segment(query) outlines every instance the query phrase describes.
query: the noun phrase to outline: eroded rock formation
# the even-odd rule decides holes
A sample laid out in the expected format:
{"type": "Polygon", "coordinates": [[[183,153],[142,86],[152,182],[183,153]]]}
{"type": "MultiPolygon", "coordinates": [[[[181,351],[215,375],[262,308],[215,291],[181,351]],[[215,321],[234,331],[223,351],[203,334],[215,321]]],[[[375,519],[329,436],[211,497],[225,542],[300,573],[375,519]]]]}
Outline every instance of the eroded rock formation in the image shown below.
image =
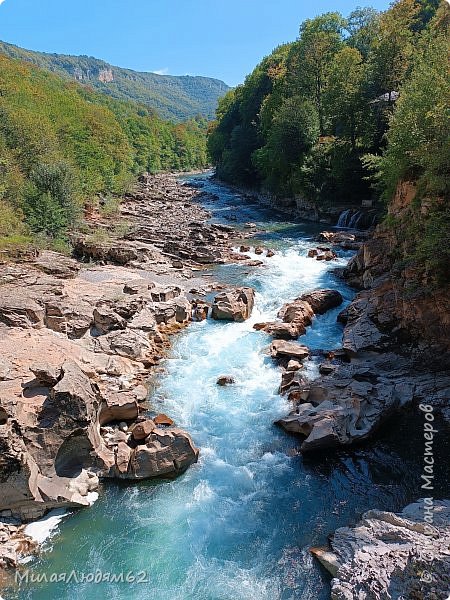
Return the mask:
{"type": "Polygon", "coordinates": [[[372,600],[391,600],[395,598],[414,598],[444,600],[448,597],[450,564],[449,548],[450,542],[450,501],[435,501],[433,508],[433,524],[424,521],[424,501],[422,500],[408,506],[399,514],[375,510],[370,510],[364,514],[361,521],[353,528],[344,527],[337,530],[332,537],[330,548],[312,548],[311,551],[332,575],[331,590],[331,600],[353,600],[357,598],[366,598],[372,600]]]}
{"type": "MultiPolygon", "coordinates": [[[[192,201],[196,193],[178,184],[173,177],[147,177],[120,208],[129,223],[126,241],[116,238],[100,243],[84,238],[76,243],[76,255],[98,261],[88,266],[53,252],[42,252],[22,264],[0,264],[0,462],[0,517],[3,521],[0,542],[0,566],[15,566],[19,556],[35,550],[35,544],[24,534],[20,522],[36,519],[54,507],[87,507],[95,497],[99,478],[141,479],[160,476],[176,476],[197,460],[198,451],[188,433],[177,427],[169,415],[149,413],[147,382],[153,366],[162,358],[169,347],[169,336],[187,325],[193,317],[197,319],[207,317],[208,305],[194,298],[187,290],[195,287],[201,295],[211,290],[213,284],[193,275],[191,268],[199,270],[204,262],[220,260],[229,253],[227,227],[204,225],[206,212],[192,201]],[[165,246],[172,239],[184,243],[183,250],[168,252],[165,246]],[[181,264],[173,265],[175,255],[181,264]]],[[[108,230],[110,222],[94,214],[95,225],[108,230]]],[[[251,303],[251,292],[244,296],[251,303]]]]}

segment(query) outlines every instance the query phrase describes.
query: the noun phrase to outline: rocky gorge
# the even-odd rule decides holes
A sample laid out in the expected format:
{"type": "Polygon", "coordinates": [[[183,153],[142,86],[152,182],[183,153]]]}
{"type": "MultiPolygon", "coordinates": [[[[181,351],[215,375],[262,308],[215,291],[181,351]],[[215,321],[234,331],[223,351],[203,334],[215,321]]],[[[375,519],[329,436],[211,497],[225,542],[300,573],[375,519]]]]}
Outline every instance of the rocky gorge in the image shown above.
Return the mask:
{"type": "MultiPolygon", "coordinates": [[[[96,213],[88,216],[87,223],[102,235],[77,235],[74,245],[75,259],[46,250],[17,263],[3,263],[0,267],[0,432],[1,458],[0,516],[3,520],[0,553],[0,568],[16,567],[20,557],[38,549],[32,539],[23,533],[25,523],[41,517],[51,509],[89,506],[96,498],[100,478],[135,479],[176,476],[197,460],[199,452],[188,433],[177,427],[172,419],[164,414],[149,415],[147,400],[150,377],[170,345],[170,337],[192,321],[205,319],[209,309],[202,296],[217,285],[202,276],[203,265],[231,260],[228,239],[231,227],[207,224],[207,213],[194,199],[199,193],[183,186],[171,176],[143,176],[138,187],[121,203],[119,220],[126,221],[126,240],[107,235],[112,221],[96,213]]],[[[213,318],[236,320],[249,317],[251,306],[242,314],[239,292],[232,291],[229,296],[223,291],[216,305],[222,311],[213,318]]]]}
{"type": "MultiPolygon", "coordinates": [[[[0,461],[3,566],[16,566],[21,557],[38,549],[22,525],[55,507],[84,507],[95,498],[100,480],[172,478],[200,460],[196,466],[153,502],[152,510],[182,511],[179,495],[189,497],[188,538],[195,549],[198,531],[209,531],[201,517],[210,502],[225,536],[232,536],[237,507],[250,507],[246,517],[263,541],[272,535],[274,519],[291,518],[306,527],[297,507],[330,492],[327,487],[304,490],[290,462],[303,452],[305,464],[296,464],[301,480],[317,482],[308,462],[374,437],[381,426],[404,407],[427,403],[438,416],[448,417],[449,375],[444,353],[448,346],[445,294],[410,302],[400,293],[400,280],[391,274],[386,245],[390,238],[381,226],[370,239],[365,233],[317,230],[313,236],[300,233],[301,245],[286,246],[286,233],[269,235],[258,208],[201,179],[188,186],[169,176],[143,176],[138,188],[121,203],[120,216],[128,225],[119,237],[79,233],[74,240],[76,259],[46,252],[18,264],[2,265],[0,290],[1,402],[2,457],[0,461]],[[153,385],[176,338],[183,349],[169,370],[169,400],[157,403],[153,385]],[[285,498],[272,490],[290,486],[290,481],[302,494],[297,497],[291,488],[285,498]],[[226,216],[240,211],[238,223],[231,227],[226,216]],[[289,436],[270,426],[274,422],[296,436],[289,436]],[[354,297],[344,280],[361,290],[354,297]],[[191,323],[184,335],[171,337],[191,323]]],[[[339,528],[371,508],[356,529],[337,529],[330,546],[313,551],[335,578],[331,585],[332,598],[352,598],[354,589],[367,598],[392,598],[391,584],[398,588],[415,578],[417,548],[422,544],[419,507],[398,517],[385,507],[400,509],[399,502],[372,496],[345,515],[339,505],[349,502],[345,477],[342,496],[333,494],[333,508],[325,506],[311,516],[305,531],[325,521],[325,536],[333,531],[333,514],[340,514],[339,528]],[[389,568],[381,558],[399,550],[386,540],[399,538],[405,546],[389,568]],[[375,556],[382,562],[369,571],[363,566],[375,556]],[[386,585],[376,587],[380,572],[386,585]]],[[[282,558],[273,550],[282,579],[263,583],[275,566],[266,560],[262,574],[252,562],[245,572],[255,571],[251,589],[227,587],[228,597],[282,598],[280,589],[292,589],[295,597],[303,597],[305,581],[316,598],[326,597],[328,587],[316,572],[299,571],[293,582],[293,564],[308,565],[306,555],[297,556],[292,548],[292,532],[287,531],[282,558]]],[[[442,585],[448,533],[444,505],[437,504],[432,558],[442,585]]],[[[108,232],[113,225],[97,213],[86,216],[96,231],[108,232]]],[[[181,569],[176,589],[190,590],[190,580],[181,569]]],[[[436,588],[436,580],[421,583],[419,599],[436,588]]],[[[212,560],[231,587],[220,557],[212,560]]],[[[160,551],[158,532],[154,532],[154,556],[160,551]]],[[[206,566],[212,558],[199,546],[206,566]]],[[[309,549],[312,535],[298,546],[309,549]]],[[[174,587],[156,588],[164,596],[174,587]]],[[[216,588],[209,588],[209,597],[218,597],[216,588]]]]}

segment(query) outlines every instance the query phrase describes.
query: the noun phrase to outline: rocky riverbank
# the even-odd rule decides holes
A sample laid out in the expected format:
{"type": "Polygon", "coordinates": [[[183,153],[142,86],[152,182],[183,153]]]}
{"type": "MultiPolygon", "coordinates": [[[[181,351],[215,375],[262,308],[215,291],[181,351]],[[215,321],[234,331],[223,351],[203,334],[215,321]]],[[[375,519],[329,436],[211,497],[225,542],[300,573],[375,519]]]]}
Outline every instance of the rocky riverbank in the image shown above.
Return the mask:
{"type": "Polygon", "coordinates": [[[289,197],[279,197],[266,190],[252,187],[238,186],[234,184],[226,184],[232,189],[236,190],[246,201],[255,201],[276,211],[281,212],[295,220],[301,220],[327,224],[333,226],[337,225],[350,228],[358,226],[358,228],[367,230],[373,228],[379,218],[380,206],[372,206],[372,201],[367,201],[368,206],[350,203],[338,205],[333,203],[327,204],[319,204],[300,195],[289,197]]]}
{"type": "MultiPolygon", "coordinates": [[[[366,439],[372,435],[384,420],[406,405],[426,403],[445,419],[450,420],[448,399],[450,395],[450,301],[447,287],[427,287],[426,280],[417,288],[417,276],[410,268],[399,271],[394,262],[396,238],[394,232],[384,225],[380,225],[373,236],[365,241],[356,239],[354,235],[329,232],[321,232],[317,241],[328,241],[328,247],[319,246],[319,251],[328,252],[332,261],[333,246],[360,248],[341,275],[353,286],[360,290],[349,306],[338,315],[338,319],[344,326],[341,350],[330,352],[324,349],[324,361],[319,367],[320,377],[313,381],[303,382],[299,380],[287,390],[293,402],[292,414],[279,422],[285,429],[303,435],[302,451],[307,451],[349,445],[366,439]]],[[[414,198],[414,190],[401,185],[390,209],[392,214],[399,216],[414,198]]],[[[271,330],[280,337],[282,332],[292,332],[292,325],[280,324],[271,330]]],[[[318,259],[316,247],[307,254],[313,259],[318,259]]]]}
{"type": "MultiPolygon", "coordinates": [[[[342,349],[320,352],[319,377],[311,382],[302,377],[303,361],[309,358],[309,349],[297,343],[275,339],[271,348],[271,355],[278,360],[283,370],[280,393],[287,395],[292,404],[292,412],[278,422],[286,431],[301,435],[303,452],[327,451],[332,448],[352,445],[371,437],[385,420],[409,404],[426,413],[435,424],[438,416],[447,424],[450,420],[449,398],[450,394],[450,304],[448,287],[427,286],[426,279],[418,283],[418,274],[409,267],[399,269],[395,262],[396,235],[387,225],[380,225],[372,237],[365,241],[339,233],[322,232],[317,241],[328,243],[309,250],[308,257],[318,260],[334,260],[333,246],[359,250],[341,275],[359,291],[349,306],[339,313],[338,319],[344,326],[342,349]]],[[[338,529],[331,537],[330,548],[313,548],[312,552],[333,575],[332,600],[350,600],[357,597],[384,600],[400,597],[446,599],[448,595],[449,502],[429,498],[406,507],[400,515],[374,510],[367,512],[356,527],[338,529]]],[[[304,333],[317,311],[308,306],[308,298],[301,297],[281,308],[277,322],[261,326],[275,338],[295,339],[304,333]]],[[[417,485],[426,484],[424,489],[433,490],[434,469],[433,432],[425,435],[425,470],[417,485]]],[[[414,187],[401,184],[390,208],[390,213],[398,217],[414,199],[414,187]]],[[[318,296],[332,298],[332,290],[324,290],[318,296]]]]}
{"type": "Polygon", "coordinates": [[[424,501],[421,500],[404,508],[400,514],[375,510],[366,512],[359,523],[353,528],[345,527],[338,529],[331,538],[330,547],[310,549],[313,553],[333,577],[331,585],[331,600],[352,600],[356,598],[365,598],[373,600],[387,600],[393,598],[410,598],[432,600],[443,600],[448,599],[450,563],[449,553],[450,535],[450,501],[437,501],[434,506],[433,524],[424,523],[424,501]]]}
{"type": "MultiPolygon", "coordinates": [[[[52,508],[86,507],[96,498],[99,478],[136,479],[177,476],[197,460],[198,451],[188,433],[178,428],[169,415],[159,414],[147,401],[151,380],[170,345],[170,337],[194,320],[202,320],[209,314],[204,295],[221,286],[212,281],[205,269],[208,265],[233,261],[232,242],[241,236],[230,227],[208,223],[208,214],[198,202],[201,193],[181,184],[174,176],[143,176],[137,188],[123,199],[119,213],[110,218],[99,212],[88,213],[83,233],[74,234],[74,259],[47,250],[20,262],[0,264],[0,568],[16,567],[21,556],[36,550],[38,545],[24,532],[24,523],[40,518],[52,508]]],[[[251,292],[222,294],[216,303],[216,318],[245,319],[251,311],[251,292]]]]}

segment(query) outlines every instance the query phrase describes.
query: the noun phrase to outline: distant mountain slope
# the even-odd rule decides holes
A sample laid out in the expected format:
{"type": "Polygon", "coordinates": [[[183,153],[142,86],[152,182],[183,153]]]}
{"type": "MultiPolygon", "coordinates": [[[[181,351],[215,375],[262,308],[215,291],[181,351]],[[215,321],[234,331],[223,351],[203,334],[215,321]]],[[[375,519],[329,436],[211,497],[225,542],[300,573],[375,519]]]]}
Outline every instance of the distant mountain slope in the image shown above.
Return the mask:
{"type": "Polygon", "coordinates": [[[174,121],[183,121],[199,114],[209,119],[214,118],[218,99],[230,89],[225,83],[216,79],[197,76],[171,76],[140,72],[113,66],[101,60],[92,57],[42,53],[23,49],[14,45],[0,41],[0,52],[12,58],[22,59],[63,76],[73,78],[117,99],[131,99],[145,104],[155,109],[162,118],[174,121]]]}

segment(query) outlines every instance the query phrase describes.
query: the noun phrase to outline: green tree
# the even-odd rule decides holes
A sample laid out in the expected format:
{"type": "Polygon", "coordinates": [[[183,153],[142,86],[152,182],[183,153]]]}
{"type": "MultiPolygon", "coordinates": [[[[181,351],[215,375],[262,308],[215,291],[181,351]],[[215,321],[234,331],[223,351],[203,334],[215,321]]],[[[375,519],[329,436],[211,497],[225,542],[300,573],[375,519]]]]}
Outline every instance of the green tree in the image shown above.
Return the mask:
{"type": "Polygon", "coordinates": [[[350,13],[344,29],[348,32],[349,36],[346,42],[349,46],[357,49],[366,60],[377,33],[380,13],[371,7],[359,7],[350,13]]]}
{"type": "Polygon", "coordinates": [[[52,164],[41,164],[34,169],[31,174],[29,188],[26,194],[23,208],[26,220],[32,231],[44,233],[52,237],[56,237],[70,225],[74,223],[79,210],[75,197],[75,177],[69,165],[63,162],[52,164]]]}
{"type": "Polygon", "coordinates": [[[404,80],[409,68],[414,49],[414,27],[417,21],[419,10],[419,6],[416,0],[399,0],[392,5],[391,9],[381,15],[378,26],[378,32],[372,43],[369,59],[370,83],[374,97],[385,93],[389,94],[389,101],[394,90],[398,92],[404,80]]]}
{"type": "Polygon", "coordinates": [[[274,116],[272,125],[266,145],[255,153],[254,162],[270,188],[286,193],[293,192],[293,183],[295,179],[295,172],[299,169],[303,159],[317,139],[319,132],[319,119],[313,104],[299,96],[295,96],[286,99],[274,116]]]}
{"type": "Polygon", "coordinates": [[[357,49],[345,46],[335,54],[329,68],[328,82],[325,99],[327,109],[334,132],[339,136],[350,140],[353,149],[355,149],[357,135],[363,124],[363,119],[366,103],[363,95],[364,73],[364,68],[362,55],[357,49]]]}
{"type": "Polygon", "coordinates": [[[288,81],[288,89],[290,94],[300,94],[314,102],[319,119],[320,134],[325,135],[325,113],[323,97],[326,89],[330,64],[333,57],[342,46],[343,32],[345,21],[339,13],[327,13],[311,20],[307,20],[301,25],[299,41],[292,48],[287,63],[289,72],[288,81]]]}

